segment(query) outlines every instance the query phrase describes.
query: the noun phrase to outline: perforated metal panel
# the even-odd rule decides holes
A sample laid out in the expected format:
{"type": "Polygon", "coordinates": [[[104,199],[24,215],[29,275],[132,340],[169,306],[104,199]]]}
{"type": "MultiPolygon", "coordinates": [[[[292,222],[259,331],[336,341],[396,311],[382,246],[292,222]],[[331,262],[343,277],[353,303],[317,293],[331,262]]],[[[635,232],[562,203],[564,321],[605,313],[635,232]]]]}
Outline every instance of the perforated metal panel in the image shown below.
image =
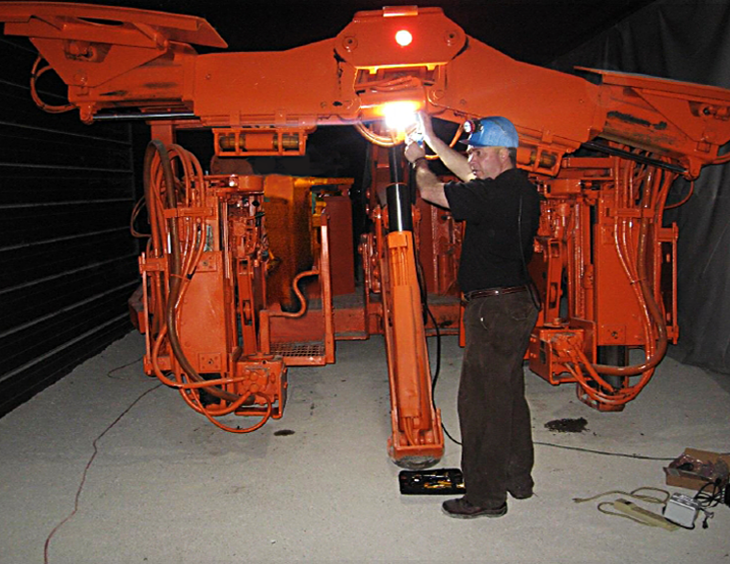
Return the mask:
{"type": "Polygon", "coordinates": [[[305,343],[272,343],[271,348],[271,354],[278,355],[283,357],[300,358],[323,357],[325,353],[325,348],[324,343],[318,342],[309,342],[305,343]]]}

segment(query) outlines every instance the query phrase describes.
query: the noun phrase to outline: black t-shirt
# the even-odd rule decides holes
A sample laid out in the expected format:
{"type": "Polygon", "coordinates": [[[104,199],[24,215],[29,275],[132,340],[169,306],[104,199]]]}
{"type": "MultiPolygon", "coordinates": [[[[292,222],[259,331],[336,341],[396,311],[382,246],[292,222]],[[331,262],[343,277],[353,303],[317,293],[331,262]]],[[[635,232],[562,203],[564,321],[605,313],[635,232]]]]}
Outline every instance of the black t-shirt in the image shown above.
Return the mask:
{"type": "Polygon", "coordinates": [[[467,182],[450,182],[445,185],[445,192],[454,220],[466,220],[466,226],[457,281],[463,293],[490,288],[516,286],[528,283],[529,279],[525,266],[531,258],[533,241],[538,228],[541,197],[525,172],[514,167],[502,173],[496,179],[474,180],[467,182]]]}

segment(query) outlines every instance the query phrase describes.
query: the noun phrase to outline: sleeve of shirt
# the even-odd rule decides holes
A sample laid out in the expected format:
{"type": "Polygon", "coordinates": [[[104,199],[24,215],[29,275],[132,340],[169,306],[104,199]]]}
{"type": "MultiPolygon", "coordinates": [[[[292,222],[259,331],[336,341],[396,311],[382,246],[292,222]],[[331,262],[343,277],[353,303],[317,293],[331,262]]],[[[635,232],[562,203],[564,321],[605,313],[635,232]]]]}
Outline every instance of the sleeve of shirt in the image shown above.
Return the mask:
{"type": "Polygon", "coordinates": [[[489,190],[485,188],[484,181],[456,182],[452,181],[445,184],[444,189],[445,195],[448,201],[451,212],[455,220],[460,221],[464,220],[477,223],[486,218],[489,213],[489,190]]]}

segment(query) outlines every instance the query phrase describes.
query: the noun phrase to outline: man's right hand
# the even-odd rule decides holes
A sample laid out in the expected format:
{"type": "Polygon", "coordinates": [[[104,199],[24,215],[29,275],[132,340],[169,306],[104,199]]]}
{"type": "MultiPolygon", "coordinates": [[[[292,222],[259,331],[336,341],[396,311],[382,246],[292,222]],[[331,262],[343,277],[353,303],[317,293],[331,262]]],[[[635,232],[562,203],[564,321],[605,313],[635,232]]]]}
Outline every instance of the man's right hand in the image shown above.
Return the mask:
{"type": "Polygon", "coordinates": [[[407,160],[412,163],[420,158],[425,157],[425,150],[423,146],[416,141],[412,137],[408,137],[406,141],[406,146],[404,151],[404,155],[407,160]]]}
{"type": "Polygon", "coordinates": [[[434,131],[433,132],[432,118],[427,114],[419,112],[416,117],[418,131],[421,133],[424,139],[429,145],[433,150],[432,141],[436,137],[434,131]]]}

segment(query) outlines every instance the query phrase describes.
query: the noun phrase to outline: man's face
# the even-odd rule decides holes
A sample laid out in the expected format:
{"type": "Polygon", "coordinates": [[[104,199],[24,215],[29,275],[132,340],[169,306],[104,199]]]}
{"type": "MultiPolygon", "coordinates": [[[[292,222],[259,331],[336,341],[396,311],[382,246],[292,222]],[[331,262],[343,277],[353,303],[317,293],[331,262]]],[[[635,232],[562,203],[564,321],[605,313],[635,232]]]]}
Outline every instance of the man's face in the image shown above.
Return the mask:
{"type": "Polygon", "coordinates": [[[499,147],[479,147],[469,146],[467,149],[467,156],[470,167],[475,176],[480,179],[494,179],[505,170],[505,163],[503,158],[502,151],[506,152],[506,149],[499,147]]]}

